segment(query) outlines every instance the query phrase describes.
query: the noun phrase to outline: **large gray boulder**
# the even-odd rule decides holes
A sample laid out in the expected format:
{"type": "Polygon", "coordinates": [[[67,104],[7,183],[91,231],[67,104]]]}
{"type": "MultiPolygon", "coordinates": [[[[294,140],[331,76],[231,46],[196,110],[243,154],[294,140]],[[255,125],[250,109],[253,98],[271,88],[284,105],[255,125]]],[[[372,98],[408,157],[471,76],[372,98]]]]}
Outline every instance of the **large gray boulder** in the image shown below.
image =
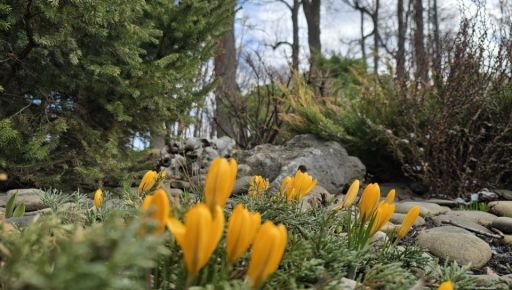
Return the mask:
{"type": "Polygon", "coordinates": [[[234,158],[241,164],[245,164],[251,169],[247,172],[251,175],[261,175],[270,180],[273,187],[278,187],[285,176],[293,176],[300,166],[305,166],[309,174],[318,179],[318,184],[334,195],[342,192],[343,187],[351,182],[355,179],[362,179],[366,173],[366,169],[362,162],[357,158],[349,155],[343,146],[336,142],[332,141],[324,141],[319,139],[312,135],[297,135],[283,145],[277,145],[265,144],[257,146],[250,150],[239,151],[234,153],[234,158]]]}

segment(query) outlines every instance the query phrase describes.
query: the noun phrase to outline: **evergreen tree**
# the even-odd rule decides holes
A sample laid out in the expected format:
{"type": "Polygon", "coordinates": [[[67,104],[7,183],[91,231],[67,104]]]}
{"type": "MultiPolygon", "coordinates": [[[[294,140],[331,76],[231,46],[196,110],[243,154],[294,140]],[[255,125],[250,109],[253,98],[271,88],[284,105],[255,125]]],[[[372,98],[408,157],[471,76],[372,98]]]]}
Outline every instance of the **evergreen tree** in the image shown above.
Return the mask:
{"type": "Polygon", "coordinates": [[[211,84],[200,86],[197,80],[201,74],[203,65],[213,56],[216,41],[225,29],[225,1],[189,0],[178,1],[164,0],[142,1],[107,0],[101,1],[56,0],[51,1],[29,0],[5,0],[0,6],[0,166],[18,183],[40,186],[96,186],[98,182],[117,182],[121,175],[134,165],[134,153],[129,144],[135,134],[146,134],[163,130],[163,123],[179,119],[186,115],[194,102],[200,102],[211,89],[211,84]]]}

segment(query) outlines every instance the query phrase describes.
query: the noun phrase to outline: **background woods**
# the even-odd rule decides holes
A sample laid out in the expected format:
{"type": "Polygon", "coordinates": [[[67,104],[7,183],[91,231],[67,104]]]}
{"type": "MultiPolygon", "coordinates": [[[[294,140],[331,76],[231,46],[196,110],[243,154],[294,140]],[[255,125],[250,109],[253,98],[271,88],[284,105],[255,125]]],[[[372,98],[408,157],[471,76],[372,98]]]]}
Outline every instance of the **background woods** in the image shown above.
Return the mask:
{"type": "Polygon", "coordinates": [[[478,5],[471,1],[310,0],[182,1],[90,1],[3,1],[0,5],[0,169],[10,175],[6,187],[25,185],[93,188],[99,184],[115,185],[130,179],[123,172],[139,170],[154,161],[155,151],[170,141],[186,137],[232,137],[240,148],[251,148],[262,143],[280,143],[296,132],[311,133],[326,139],[339,141],[366,164],[370,174],[382,180],[411,179],[424,185],[432,194],[457,196],[486,187],[504,186],[512,184],[512,140],[511,43],[510,2],[500,0],[478,5]]]}

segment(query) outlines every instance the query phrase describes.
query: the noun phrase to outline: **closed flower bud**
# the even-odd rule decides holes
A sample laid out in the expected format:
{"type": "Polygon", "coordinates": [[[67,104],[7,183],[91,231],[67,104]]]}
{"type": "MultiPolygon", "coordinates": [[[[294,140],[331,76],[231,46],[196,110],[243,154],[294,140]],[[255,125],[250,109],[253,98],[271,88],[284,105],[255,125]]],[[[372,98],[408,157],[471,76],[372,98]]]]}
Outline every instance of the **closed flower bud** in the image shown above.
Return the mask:
{"type": "Polygon", "coordinates": [[[360,182],[356,178],[353,182],[349,188],[342,203],[338,206],[337,205],[336,209],[349,208],[354,202],[356,198],[359,191],[360,186],[360,182]]]}
{"type": "MultiPolygon", "coordinates": [[[[170,205],[168,196],[166,192],[162,189],[158,189],[151,195],[147,195],[144,199],[142,205],[143,212],[147,214],[149,219],[156,224],[156,228],[153,232],[157,234],[161,234],[165,229],[167,222],[170,217],[170,205]]],[[[145,224],[144,229],[148,226],[145,224]]],[[[145,232],[145,230],[142,231],[145,232]]]]}
{"type": "Polygon", "coordinates": [[[234,209],[228,223],[226,248],[228,263],[233,263],[241,257],[247,250],[253,241],[259,229],[261,221],[261,217],[259,213],[250,212],[244,208],[242,204],[238,204],[234,209]]]}
{"type": "Polygon", "coordinates": [[[100,208],[102,204],[104,199],[103,195],[103,191],[101,189],[97,189],[95,192],[94,197],[94,204],[96,209],[98,209],[100,208]]]}
{"type": "Polygon", "coordinates": [[[150,170],[145,173],[139,185],[138,189],[138,193],[141,194],[145,193],[151,189],[155,184],[157,176],[158,175],[156,171],[150,170]]]}
{"type": "Polygon", "coordinates": [[[169,228],[183,252],[184,261],[188,272],[190,276],[194,276],[205,266],[216,247],[222,235],[224,226],[224,217],[222,209],[218,206],[215,207],[215,212],[213,215],[208,206],[202,203],[200,203],[189,209],[185,215],[185,223],[183,224],[178,220],[174,218],[170,218],[167,224],[169,228]]]}
{"type": "Polygon", "coordinates": [[[237,168],[237,162],[233,159],[219,158],[215,158],[212,162],[208,170],[204,191],[205,197],[205,202],[210,209],[214,214],[216,206],[223,208],[232,192],[233,186],[236,180],[237,168]]]}
{"type": "Polygon", "coordinates": [[[396,192],[395,189],[391,189],[388,193],[388,195],[387,195],[385,200],[384,201],[385,203],[389,203],[389,204],[393,203],[395,196],[396,192]]]}
{"type": "Polygon", "coordinates": [[[401,226],[400,227],[397,234],[397,240],[399,240],[405,237],[409,231],[419,215],[420,211],[420,207],[419,206],[415,206],[409,210],[404,219],[401,226]]]}
{"type": "Polygon", "coordinates": [[[287,241],[287,233],[286,228],[282,225],[275,226],[272,222],[266,221],[261,227],[253,244],[251,256],[247,273],[251,287],[251,288],[255,289],[259,288],[278,267],[284,253],[287,241]]]}
{"type": "Polygon", "coordinates": [[[359,203],[360,217],[361,221],[363,224],[368,221],[373,215],[379,203],[380,197],[380,189],[377,183],[373,183],[368,185],[363,192],[361,199],[359,203]]]}

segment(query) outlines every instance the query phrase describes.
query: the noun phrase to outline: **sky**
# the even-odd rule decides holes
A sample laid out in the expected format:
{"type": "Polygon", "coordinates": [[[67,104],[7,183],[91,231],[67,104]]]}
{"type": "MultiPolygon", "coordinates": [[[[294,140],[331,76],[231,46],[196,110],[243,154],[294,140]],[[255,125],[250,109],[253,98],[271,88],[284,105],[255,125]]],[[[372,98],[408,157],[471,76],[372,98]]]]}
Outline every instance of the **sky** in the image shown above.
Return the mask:
{"type": "MultiPolygon", "coordinates": [[[[257,51],[263,55],[264,60],[276,66],[286,66],[291,54],[291,50],[287,45],[275,50],[270,46],[278,41],[292,41],[292,28],[290,11],[284,4],[274,0],[246,0],[238,11],[235,30],[238,44],[242,53],[246,52],[257,51]]],[[[358,56],[359,51],[356,42],[360,35],[360,15],[340,0],[322,0],[321,19],[321,37],[322,49],[325,54],[335,53],[347,56],[358,56]]],[[[489,13],[493,14],[497,8],[498,0],[438,0],[438,10],[445,29],[457,29],[461,13],[473,13],[476,9],[475,3],[483,3],[489,13]]],[[[396,6],[396,0],[381,0],[381,15],[385,25],[396,25],[396,17],[394,13],[396,6]]],[[[300,44],[301,59],[306,60],[308,55],[307,36],[307,27],[302,8],[299,14],[300,44]]],[[[365,31],[370,32],[372,28],[369,18],[365,22],[365,31]]],[[[365,2],[373,2],[369,0],[365,2]]]]}

